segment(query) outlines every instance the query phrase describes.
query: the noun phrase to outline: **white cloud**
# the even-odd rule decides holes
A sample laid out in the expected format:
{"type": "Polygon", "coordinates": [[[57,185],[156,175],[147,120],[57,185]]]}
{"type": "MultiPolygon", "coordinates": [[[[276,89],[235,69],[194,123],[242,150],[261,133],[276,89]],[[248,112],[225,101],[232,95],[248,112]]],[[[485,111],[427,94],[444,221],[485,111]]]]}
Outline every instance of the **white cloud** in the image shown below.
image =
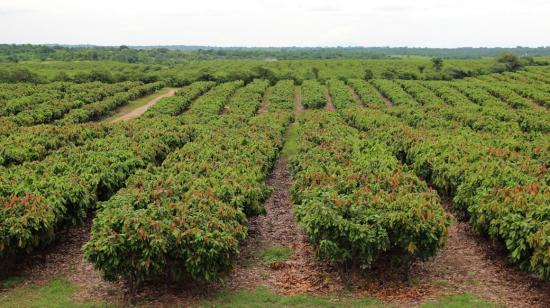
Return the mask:
{"type": "Polygon", "coordinates": [[[341,0],[337,1],[315,0],[241,0],[225,1],[205,0],[197,1],[163,0],[150,1],[136,0],[1,0],[0,5],[0,43],[62,43],[73,44],[86,43],[108,45],[132,44],[137,45],[172,44],[229,46],[334,46],[338,45],[455,47],[460,46],[533,46],[550,45],[550,0],[525,0],[521,1],[505,0],[451,0],[447,1],[427,0],[407,1],[403,0],[369,1],[341,0]]]}

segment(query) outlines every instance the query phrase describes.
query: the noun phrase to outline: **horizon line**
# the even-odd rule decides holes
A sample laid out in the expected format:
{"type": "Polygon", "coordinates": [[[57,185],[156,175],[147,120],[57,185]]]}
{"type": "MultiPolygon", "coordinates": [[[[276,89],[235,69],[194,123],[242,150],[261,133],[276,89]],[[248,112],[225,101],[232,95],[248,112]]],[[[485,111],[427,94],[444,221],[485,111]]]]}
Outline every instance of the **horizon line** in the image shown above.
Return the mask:
{"type": "Polygon", "coordinates": [[[550,45],[528,46],[517,45],[515,46],[466,46],[444,47],[414,46],[404,46],[356,45],[333,45],[303,46],[289,45],[279,46],[231,45],[222,46],[222,45],[185,44],[102,44],[80,43],[2,43],[0,45],[17,45],[46,46],[77,47],[104,47],[104,48],[125,46],[130,47],[193,47],[197,48],[201,47],[214,49],[219,48],[221,49],[226,48],[261,49],[278,48],[314,49],[354,48],[377,49],[375,48],[386,49],[396,49],[400,48],[417,49],[500,49],[517,49],[521,48],[528,49],[526,48],[533,49],[550,48],[550,45]]]}

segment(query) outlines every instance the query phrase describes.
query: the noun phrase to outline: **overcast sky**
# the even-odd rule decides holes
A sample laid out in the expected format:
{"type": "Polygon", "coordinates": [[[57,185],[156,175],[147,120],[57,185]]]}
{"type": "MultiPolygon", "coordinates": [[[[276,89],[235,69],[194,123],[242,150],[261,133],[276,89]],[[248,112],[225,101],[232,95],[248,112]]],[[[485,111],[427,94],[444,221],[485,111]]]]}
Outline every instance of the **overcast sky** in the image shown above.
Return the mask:
{"type": "Polygon", "coordinates": [[[359,0],[228,0],[224,1],[204,0],[192,1],[174,0],[0,0],[0,43],[49,43],[115,45],[173,45],[250,46],[411,46],[422,47],[499,46],[550,46],[550,0],[381,0],[377,1],[359,0]]]}

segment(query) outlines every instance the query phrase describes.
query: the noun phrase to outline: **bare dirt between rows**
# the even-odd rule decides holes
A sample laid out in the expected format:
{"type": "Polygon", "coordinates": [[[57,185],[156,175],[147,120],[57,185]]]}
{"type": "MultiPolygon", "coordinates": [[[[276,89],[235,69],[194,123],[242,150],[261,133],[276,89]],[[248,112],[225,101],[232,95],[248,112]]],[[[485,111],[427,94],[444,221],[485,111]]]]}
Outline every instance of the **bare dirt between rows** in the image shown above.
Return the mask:
{"type": "Polygon", "coordinates": [[[539,103],[532,99],[528,99],[528,100],[531,104],[535,108],[539,110],[546,110],[547,108],[546,106],[539,103]]]}
{"type": "Polygon", "coordinates": [[[303,232],[294,221],[291,209],[292,205],[289,189],[291,184],[290,174],[283,157],[277,161],[275,169],[269,178],[268,183],[273,189],[273,193],[265,205],[267,212],[266,216],[261,216],[251,219],[249,225],[249,236],[241,250],[241,255],[234,271],[228,281],[228,287],[232,290],[237,290],[243,288],[254,288],[260,285],[265,285],[272,288],[282,294],[319,293],[324,294],[341,290],[343,287],[339,277],[330,267],[316,260],[314,251],[303,232]],[[294,252],[288,260],[268,266],[262,263],[258,254],[262,249],[277,245],[281,245],[293,248],[294,252]]]}
{"type": "Polygon", "coordinates": [[[264,94],[262,101],[258,110],[258,112],[259,114],[268,112],[269,101],[268,97],[269,97],[272,90],[270,89],[272,88],[268,88],[264,94]]]}
{"type": "Polygon", "coordinates": [[[386,96],[379,92],[380,95],[384,102],[385,102],[386,106],[390,108],[394,106],[393,102],[388,98],[386,96]]]}
{"type": "Polygon", "coordinates": [[[364,106],[364,104],[361,99],[355,91],[354,89],[348,86],[348,88],[351,94],[353,99],[358,106],[364,106]]]}
{"type": "Polygon", "coordinates": [[[336,110],[335,106],[334,106],[332,98],[328,89],[327,86],[324,86],[324,93],[327,103],[325,109],[330,112],[335,112],[336,110]]]}
{"type": "MultiPolygon", "coordinates": [[[[281,294],[289,295],[306,293],[325,294],[343,290],[343,286],[336,271],[328,265],[319,262],[315,256],[314,249],[308,242],[306,236],[295,222],[292,213],[292,203],[290,194],[291,176],[284,157],[279,157],[272,172],[266,182],[272,189],[272,194],[265,204],[266,215],[251,218],[249,222],[249,232],[248,237],[241,247],[241,253],[233,270],[227,280],[226,288],[232,291],[244,289],[253,289],[261,285],[266,286],[281,294]],[[263,264],[259,253],[264,249],[273,246],[286,246],[295,250],[288,260],[270,265],[263,264]]],[[[302,111],[301,92],[297,86],[294,97],[294,112],[296,116],[302,111]]]]}
{"type": "MultiPolygon", "coordinates": [[[[420,278],[419,284],[428,283],[438,286],[445,293],[456,293],[469,292],[483,299],[510,307],[550,307],[550,283],[537,280],[507,262],[505,251],[485,238],[475,233],[467,223],[455,220],[449,229],[448,239],[446,247],[428,262],[418,264],[412,271],[413,276],[420,278]]],[[[453,206],[450,199],[443,197],[444,207],[448,210],[453,206]]]]}
{"type": "Polygon", "coordinates": [[[123,299],[124,291],[124,286],[120,283],[112,283],[104,281],[98,272],[94,270],[92,265],[83,259],[82,247],[89,240],[91,225],[91,218],[85,224],[76,226],[70,226],[65,232],[61,231],[56,242],[47,248],[30,255],[18,258],[13,267],[10,274],[21,277],[24,282],[16,288],[32,285],[42,286],[48,282],[53,278],[64,276],[79,287],[79,291],[74,296],[75,301],[79,302],[86,299],[99,299],[102,301],[115,302],[119,302],[123,299]]]}
{"type": "Polygon", "coordinates": [[[137,118],[147,111],[150,108],[163,98],[174,96],[176,92],[176,89],[170,89],[167,93],[157,96],[153,99],[148,102],[144,105],[133,110],[110,121],[110,123],[117,123],[122,121],[126,121],[137,118]]]}
{"type": "Polygon", "coordinates": [[[296,116],[302,112],[303,111],[302,98],[301,89],[300,87],[296,87],[295,89],[294,102],[294,115],[296,116]]]}

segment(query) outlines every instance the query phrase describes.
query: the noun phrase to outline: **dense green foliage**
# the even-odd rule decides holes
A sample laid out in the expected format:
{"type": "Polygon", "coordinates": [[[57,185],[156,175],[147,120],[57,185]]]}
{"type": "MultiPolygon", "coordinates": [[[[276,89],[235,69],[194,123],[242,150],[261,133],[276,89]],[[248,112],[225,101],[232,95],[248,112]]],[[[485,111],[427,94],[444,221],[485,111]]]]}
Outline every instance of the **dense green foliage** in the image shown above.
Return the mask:
{"type": "MultiPolygon", "coordinates": [[[[166,58],[158,61],[147,58],[160,52],[117,48],[100,50],[98,56],[119,61],[4,63],[0,69],[0,93],[0,260],[14,257],[49,244],[63,226],[83,221],[90,213],[95,215],[91,239],[85,246],[85,257],[110,280],[126,279],[133,290],[140,281],[159,275],[181,279],[213,280],[229,269],[247,232],[248,217],[265,213],[263,205],[271,190],[265,181],[287,137],[290,145],[284,149],[293,175],[292,193],[295,217],[323,259],[368,268],[382,259],[404,265],[433,256],[445,243],[450,217],[443,208],[438,193],[451,197],[454,210],[461,212],[475,229],[505,246],[511,262],[545,280],[550,278],[550,66],[525,65],[527,60],[506,54],[498,59],[460,60],[422,58],[261,61],[257,60],[228,60],[187,61],[193,57],[232,57],[237,49],[220,56],[212,52],[181,52],[187,62],[168,61],[177,51],[165,51],[166,58]],[[173,97],[164,98],[138,118],[124,123],[98,123],[123,105],[168,85],[181,87],[173,97]],[[111,57],[138,55],[136,64],[111,57]],[[296,112],[301,113],[289,134],[285,133],[296,112]],[[324,110],[330,97],[337,112],[324,110]]],[[[86,48],[66,50],[47,51],[49,59],[64,51],[66,56],[94,51],[86,48]]],[[[32,61],[35,49],[21,49],[32,61]]]]}
{"type": "Polygon", "coordinates": [[[115,47],[40,45],[16,45],[0,44],[0,61],[9,62],[27,61],[31,60],[84,61],[89,60],[93,61],[110,60],[131,63],[170,63],[194,60],[219,59],[330,59],[344,58],[376,59],[394,56],[416,56],[454,58],[478,58],[495,57],[504,53],[533,57],[550,55],[550,47],[531,48],[527,47],[505,48],[414,48],[400,47],[396,48],[386,47],[348,47],[326,48],[304,47],[282,47],[252,48],[234,47],[228,48],[201,46],[120,46],[115,47]]]}
{"type": "Polygon", "coordinates": [[[405,171],[389,149],[379,143],[364,139],[358,131],[348,126],[338,115],[326,112],[306,112],[299,120],[297,154],[290,160],[291,170],[294,175],[293,198],[296,204],[295,211],[296,218],[310,239],[319,246],[319,252],[322,257],[340,263],[354,263],[364,268],[370,267],[373,262],[381,258],[390,258],[397,263],[407,264],[418,258],[424,260],[433,255],[444,245],[450,219],[441,207],[436,193],[428,189],[427,185],[410,172],[405,171]]]}
{"type": "MultiPolygon", "coordinates": [[[[0,67],[0,82],[9,83],[27,82],[32,83],[69,82],[82,83],[93,82],[114,83],[128,81],[136,81],[147,83],[163,81],[172,86],[184,86],[196,81],[213,81],[222,82],[242,80],[248,83],[255,79],[268,79],[271,84],[284,79],[293,80],[298,84],[305,80],[314,79],[323,82],[330,79],[371,79],[448,80],[516,70],[515,66],[511,67],[494,59],[478,59],[474,60],[446,59],[442,60],[441,68],[433,66],[430,58],[417,57],[409,58],[398,58],[372,59],[292,60],[271,61],[259,60],[222,60],[192,61],[175,64],[163,64],[127,63],[103,61],[59,62],[46,61],[42,62],[33,61],[17,63],[3,63],[0,67]]],[[[536,67],[542,63],[521,60],[520,66],[536,67]]]]}
{"type": "Polygon", "coordinates": [[[68,124],[84,123],[86,122],[98,120],[117,108],[129,103],[129,102],[138,98],[146,96],[156,91],[161,89],[165,86],[165,82],[156,82],[154,83],[148,84],[133,88],[125,92],[116,94],[100,101],[85,105],[82,108],[72,109],[60,120],[56,122],[61,125],[68,124]]]}
{"type": "MultiPolygon", "coordinates": [[[[65,146],[47,156],[44,160],[36,163],[26,163],[1,169],[0,184],[0,196],[2,200],[0,234],[0,256],[12,255],[20,251],[30,251],[35,247],[49,242],[54,237],[56,228],[62,223],[81,221],[90,209],[94,208],[98,201],[107,199],[120,188],[128,177],[138,169],[160,162],[174,149],[193,139],[196,131],[195,127],[181,124],[181,120],[171,117],[160,116],[146,118],[130,123],[125,123],[113,128],[104,138],[93,138],[79,146],[65,146]]],[[[215,95],[228,97],[241,83],[231,83],[218,86],[212,91],[215,95]]]]}
{"type": "MultiPolygon", "coordinates": [[[[140,172],[128,179],[126,187],[104,204],[94,222],[92,238],[85,248],[86,257],[109,279],[125,278],[133,285],[149,276],[167,273],[176,278],[190,278],[202,280],[216,279],[220,273],[229,267],[233,256],[237,254],[239,243],[245,238],[247,231],[247,216],[264,213],[263,204],[271,190],[265,185],[265,179],[272,167],[282,145],[285,129],[291,118],[289,113],[265,113],[254,117],[268,82],[258,80],[237,91],[225,108],[230,111],[221,116],[208,118],[197,128],[199,135],[195,140],[170,154],[161,166],[140,172]]],[[[215,97],[207,101],[215,108],[220,109],[215,97]]]]}
{"type": "Polygon", "coordinates": [[[292,80],[280,80],[276,85],[271,88],[271,92],[269,98],[269,103],[268,107],[270,111],[286,110],[287,111],[293,110],[294,106],[295,88],[294,84],[292,80]]]}
{"type": "MultiPolygon", "coordinates": [[[[453,197],[455,207],[466,212],[472,225],[478,230],[503,243],[509,252],[510,260],[543,279],[549,279],[550,261],[548,229],[550,225],[550,202],[548,168],[549,164],[550,140],[547,134],[550,116],[547,110],[536,107],[536,102],[526,99],[528,89],[546,86],[534,80],[516,86],[526,90],[523,94],[518,90],[483,81],[469,80],[449,83],[433,82],[402,82],[398,83],[374,81],[373,83],[400,107],[384,108],[380,103],[375,105],[379,111],[372,109],[351,108],[343,111],[344,117],[354,127],[368,131],[368,135],[389,145],[397,156],[405,160],[418,175],[453,197]],[[514,103],[523,99],[523,104],[514,103]],[[498,89],[500,94],[490,89],[498,89]]],[[[371,92],[364,97],[370,99],[376,95],[371,92]]],[[[373,89],[366,86],[361,89],[368,91],[373,89]]]]}
{"type": "Polygon", "coordinates": [[[159,102],[147,110],[145,116],[155,116],[161,114],[167,115],[176,116],[180,114],[189,107],[194,99],[203,94],[208,90],[212,88],[216,83],[209,81],[203,82],[197,82],[176,92],[176,95],[173,97],[162,98],[159,102]]]}
{"type": "Polygon", "coordinates": [[[63,127],[52,125],[40,125],[15,129],[8,136],[0,136],[0,165],[6,166],[13,164],[19,164],[28,161],[39,161],[52,152],[62,147],[79,146],[84,144],[91,139],[98,138],[104,138],[112,131],[111,127],[94,124],[91,125],[68,125],[63,127]]]}
{"type": "Polygon", "coordinates": [[[356,98],[354,98],[352,90],[342,81],[333,79],[328,81],[327,86],[334,105],[337,109],[341,109],[349,107],[357,104],[356,98]]]}
{"type": "Polygon", "coordinates": [[[303,82],[301,87],[302,97],[302,105],[307,109],[319,109],[324,108],[327,103],[326,98],[324,94],[324,87],[316,81],[311,80],[307,80],[303,82]]]}
{"type": "Polygon", "coordinates": [[[125,82],[112,84],[96,83],[83,84],[65,83],[55,83],[48,92],[43,92],[45,87],[51,87],[40,85],[25,85],[9,91],[13,98],[4,100],[1,113],[5,116],[0,118],[19,126],[27,126],[51,123],[59,119],[58,124],[81,123],[96,120],[113,110],[135,99],[151,93],[163,87],[165,83],[159,82],[148,84],[143,84],[139,82],[125,82]]]}

